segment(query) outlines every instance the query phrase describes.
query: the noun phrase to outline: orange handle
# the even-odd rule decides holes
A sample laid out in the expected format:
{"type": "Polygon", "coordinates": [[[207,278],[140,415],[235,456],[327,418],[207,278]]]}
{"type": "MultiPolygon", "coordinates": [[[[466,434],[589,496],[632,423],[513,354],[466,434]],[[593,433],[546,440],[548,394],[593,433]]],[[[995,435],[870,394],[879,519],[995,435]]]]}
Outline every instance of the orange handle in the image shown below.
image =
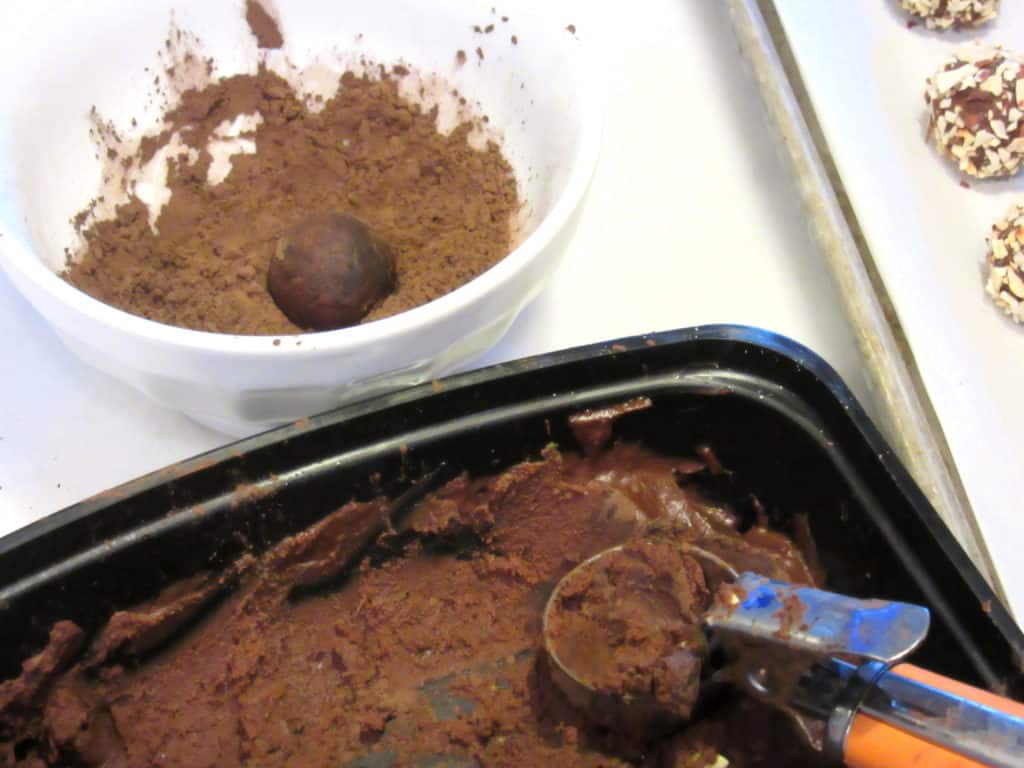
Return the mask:
{"type": "MultiPolygon", "coordinates": [[[[858,714],[852,722],[845,746],[844,759],[849,768],[902,768],[906,766],[920,766],[924,768],[986,768],[984,764],[957,754],[945,748],[922,739],[864,714],[858,714]]],[[[992,693],[905,663],[891,670],[896,674],[977,702],[1020,718],[1024,718],[1024,704],[1004,698],[992,693]]]]}

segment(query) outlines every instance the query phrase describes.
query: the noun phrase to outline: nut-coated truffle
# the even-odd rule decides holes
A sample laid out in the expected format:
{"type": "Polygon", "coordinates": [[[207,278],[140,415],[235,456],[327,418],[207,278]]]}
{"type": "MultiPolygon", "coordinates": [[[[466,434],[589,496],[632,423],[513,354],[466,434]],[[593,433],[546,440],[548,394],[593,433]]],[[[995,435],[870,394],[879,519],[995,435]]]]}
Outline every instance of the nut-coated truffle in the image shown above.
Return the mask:
{"type": "Polygon", "coordinates": [[[994,225],[988,239],[988,252],[987,256],[988,272],[986,290],[997,306],[1018,323],[1024,322],[1024,204],[1017,202],[994,225]]]}
{"type": "Polygon", "coordinates": [[[927,82],[925,97],[930,113],[930,132],[940,152],[950,157],[962,172],[979,178],[1002,177],[1016,174],[1024,157],[1024,60],[999,46],[987,44],[971,44],[960,47],[927,82]]]}
{"type": "Polygon", "coordinates": [[[996,17],[999,7],[999,0],[900,0],[902,7],[907,11],[923,19],[927,27],[934,29],[946,29],[978,26],[996,17]]]}

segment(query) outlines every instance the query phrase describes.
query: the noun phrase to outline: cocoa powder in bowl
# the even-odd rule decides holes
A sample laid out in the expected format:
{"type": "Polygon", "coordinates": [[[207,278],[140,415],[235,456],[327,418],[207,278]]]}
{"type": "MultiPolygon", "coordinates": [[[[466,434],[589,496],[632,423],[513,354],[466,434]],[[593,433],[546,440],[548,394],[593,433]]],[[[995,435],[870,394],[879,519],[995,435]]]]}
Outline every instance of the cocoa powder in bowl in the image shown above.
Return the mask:
{"type": "Polygon", "coordinates": [[[341,75],[339,90],[316,112],[300,99],[285,79],[261,65],[257,73],[233,76],[184,93],[178,105],[166,115],[163,133],[142,140],[136,162],[145,163],[162,148],[179,143],[189,150],[167,159],[170,199],[151,223],[149,207],[134,195],[117,207],[113,219],[92,221],[85,210],[77,217],[84,246],[63,274],[71,284],[107,304],[159,322],[192,329],[232,334],[276,335],[302,332],[275,304],[266,287],[268,267],[281,235],[311,213],[324,211],[355,216],[395,252],[397,288],[366,315],[365,322],[387,317],[434,300],[476,277],[505,256],[511,248],[511,220],[520,207],[513,171],[494,142],[477,149],[469,141],[475,124],[464,121],[447,134],[438,132],[436,107],[428,109],[399,95],[399,80],[408,70],[341,75]],[[260,123],[244,137],[255,143],[255,153],[232,155],[230,173],[218,183],[210,183],[210,140],[240,116],[259,115],[260,123]]]}

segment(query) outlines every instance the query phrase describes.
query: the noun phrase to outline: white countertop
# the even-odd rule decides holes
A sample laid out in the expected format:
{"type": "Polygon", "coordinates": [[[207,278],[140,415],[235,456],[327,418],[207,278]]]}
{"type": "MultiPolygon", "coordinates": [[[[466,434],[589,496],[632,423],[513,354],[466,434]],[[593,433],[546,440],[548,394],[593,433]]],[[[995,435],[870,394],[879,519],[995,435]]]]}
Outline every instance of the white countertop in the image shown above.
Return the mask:
{"type": "MultiPolygon", "coordinates": [[[[565,20],[608,52],[602,56],[609,108],[603,152],[578,231],[559,272],[480,365],[616,337],[692,325],[727,322],[761,326],[797,339],[826,357],[870,410],[852,332],[841,313],[837,293],[801,216],[798,194],[772,138],[755,83],[747,79],[724,7],[704,0],[646,0],[617,15],[605,31],[585,2],[570,3],[565,20]]],[[[5,351],[0,359],[0,536],[103,489],[229,441],[225,437],[155,405],[130,388],[88,368],[70,354],[0,272],[0,326],[5,351]]]]}

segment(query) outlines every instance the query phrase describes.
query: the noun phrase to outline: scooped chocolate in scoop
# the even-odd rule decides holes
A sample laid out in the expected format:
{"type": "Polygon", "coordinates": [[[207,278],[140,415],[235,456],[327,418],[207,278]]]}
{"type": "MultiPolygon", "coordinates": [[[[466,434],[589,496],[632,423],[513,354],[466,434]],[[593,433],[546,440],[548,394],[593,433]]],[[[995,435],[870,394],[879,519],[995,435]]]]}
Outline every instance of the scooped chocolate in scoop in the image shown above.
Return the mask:
{"type": "Polygon", "coordinates": [[[269,266],[267,284],[271,296],[287,318],[300,327],[321,330],[337,329],[358,323],[377,304],[394,290],[396,279],[396,262],[392,250],[371,232],[363,222],[349,215],[328,213],[311,215],[287,231],[279,241],[276,254],[269,266]]]}
{"type": "MultiPolygon", "coordinates": [[[[613,696],[637,702],[646,710],[657,713],[660,719],[685,720],[690,717],[699,692],[701,668],[706,649],[701,617],[712,601],[700,563],[671,542],[639,541],[605,553],[566,577],[548,608],[545,627],[549,652],[557,657],[557,662],[581,684],[603,697],[613,696]]],[[[587,704],[588,714],[602,711],[587,704]]]]}

